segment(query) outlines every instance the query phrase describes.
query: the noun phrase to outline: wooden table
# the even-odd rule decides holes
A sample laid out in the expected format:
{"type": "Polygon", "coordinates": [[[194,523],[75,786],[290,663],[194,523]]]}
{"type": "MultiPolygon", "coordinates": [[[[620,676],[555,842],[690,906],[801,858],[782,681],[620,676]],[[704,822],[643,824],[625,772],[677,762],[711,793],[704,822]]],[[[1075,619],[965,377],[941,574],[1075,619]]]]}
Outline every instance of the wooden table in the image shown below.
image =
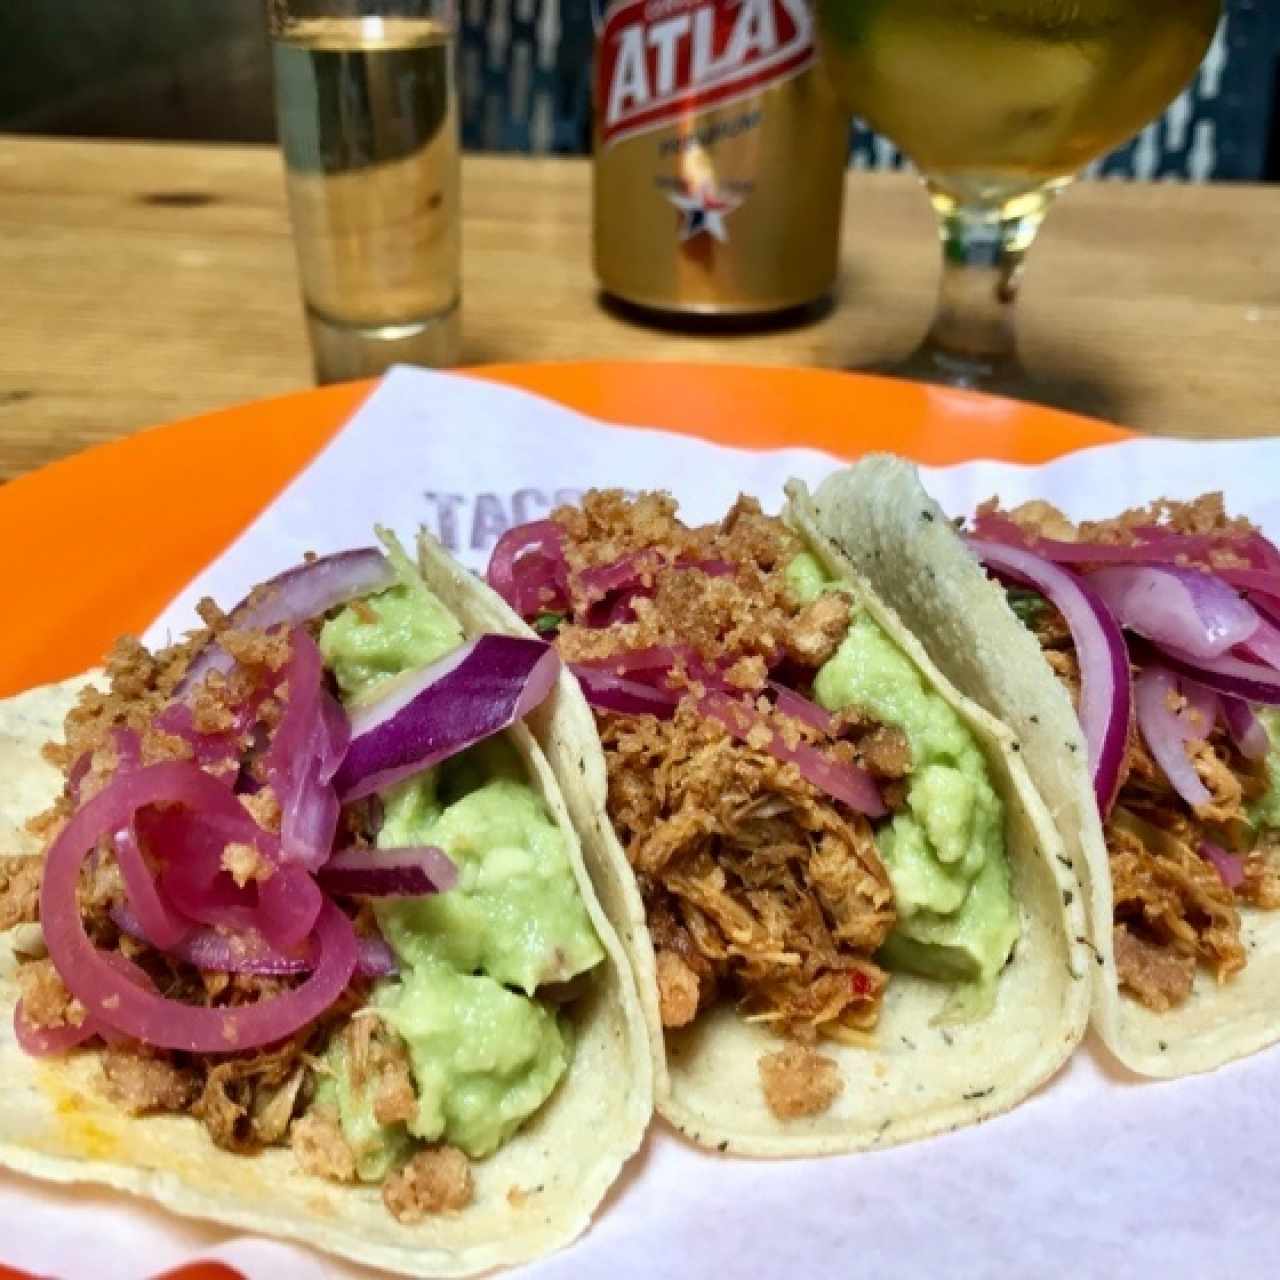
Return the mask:
{"type": "MultiPolygon", "coordinates": [[[[88,142],[0,136],[0,479],[7,479],[70,452],[150,424],[306,385],[311,378],[277,152],[270,148],[88,142]]],[[[1280,187],[1084,184],[1062,199],[1029,259],[1021,317],[1024,354],[1032,369],[1074,382],[1079,404],[1129,426],[1182,435],[1263,434],[1275,430],[1280,342],[1280,187]]],[[[590,268],[589,166],[585,160],[472,155],[465,160],[465,362],[614,357],[857,367],[906,353],[928,323],[936,286],[937,250],[927,201],[906,175],[849,174],[843,274],[837,306],[821,321],[785,332],[713,338],[639,328],[600,309],[590,268]]]]}

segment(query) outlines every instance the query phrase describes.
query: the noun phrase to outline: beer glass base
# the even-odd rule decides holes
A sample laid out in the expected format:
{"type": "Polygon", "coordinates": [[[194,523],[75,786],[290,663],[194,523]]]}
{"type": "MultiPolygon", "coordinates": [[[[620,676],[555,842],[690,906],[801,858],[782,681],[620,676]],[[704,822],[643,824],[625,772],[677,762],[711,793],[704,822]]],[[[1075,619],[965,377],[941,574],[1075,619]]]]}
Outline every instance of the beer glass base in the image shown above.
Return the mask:
{"type": "Polygon", "coordinates": [[[1124,417],[1124,409],[1111,388],[1088,377],[1065,369],[1036,367],[1029,371],[1016,356],[993,359],[956,354],[925,343],[909,356],[898,360],[879,361],[857,367],[854,371],[985,393],[1025,401],[1106,420],[1119,421],[1124,417]]]}
{"type": "Polygon", "coordinates": [[[391,365],[400,363],[439,368],[458,364],[460,350],[460,303],[455,302],[449,309],[428,318],[402,324],[370,327],[344,326],[307,309],[307,322],[313,357],[316,381],[321,384],[380,375],[391,365]]]}
{"type": "Polygon", "coordinates": [[[899,376],[935,384],[1025,398],[1031,382],[1017,354],[994,356],[963,354],[940,348],[927,340],[907,357],[887,368],[899,376]]]}

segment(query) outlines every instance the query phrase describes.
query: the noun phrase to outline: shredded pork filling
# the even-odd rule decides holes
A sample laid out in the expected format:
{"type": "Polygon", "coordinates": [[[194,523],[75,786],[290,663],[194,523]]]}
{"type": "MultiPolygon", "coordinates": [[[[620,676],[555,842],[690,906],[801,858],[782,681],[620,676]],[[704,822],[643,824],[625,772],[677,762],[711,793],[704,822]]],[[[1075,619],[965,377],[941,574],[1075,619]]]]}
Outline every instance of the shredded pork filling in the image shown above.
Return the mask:
{"type": "MultiPolygon", "coordinates": [[[[1134,723],[1131,727],[1117,800],[1104,824],[1114,894],[1114,944],[1120,986],[1147,1007],[1164,1013],[1190,996],[1198,963],[1207,966],[1220,982],[1245,967],[1247,953],[1241,937],[1240,903],[1266,908],[1280,907],[1280,851],[1271,832],[1257,833],[1248,819],[1248,806],[1268,791],[1268,765],[1244,758],[1219,723],[1202,739],[1186,743],[1187,754],[1210,795],[1208,802],[1193,809],[1179,796],[1146,747],[1134,723]],[[1233,890],[1197,850],[1206,839],[1243,856],[1243,881],[1233,890]]],[[[1255,531],[1249,521],[1227,518],[1221,494],[1210,494],[1190,502],[1160,501],[1107,521],[1073,523],[1046,502],[1033,502],[1004,513],[992,501],[979,511],[1005,515],[1029,534],[1071,542],[1124,545],[1135,541],[1134,530],[1155,526],[1178,533],[1242,535],[1255,531]]],[[[1069,629],[1056,607],[1038,598],[1023,607],[1023,617],[1039,641],[1050,666],[1078,707],[1080,692],[1079,668],[1069,629]]],[[[1226,552],[1221,566],[1232,567],[1234,558],[1226,552]]]]}
{"type": "MultiPolygon", "coordinates": [[[[555,639],[566,660],[594,662],[660,646],[688,647],[736,693],[752,695],[764,729],[742,742],[698,709],[705,684],[678,658],[671,678],[682,693],[674,716],[598,714],[608,771],[608,811],[640,886],[656,951],[661,1017],[666,1028],[685,1027],[718,999],[734,1000],[747,1015],[798,1041],[855,1036],[876,1025],[888,976],[872,959],[896,922],[892,888],[866,817],[835,801],[766,749],[773,729],[789,744],[803,742],[872,774],[891,808],[901,805],[912,758],[904,733],[857,714],[835,715],[829,733],[777,712],[766,694],[770,676],[807,697],[815,671],[833,655],[850,626],[850,603],[837,592],[804,604],[793,598],[784,571],[803,547],[791,530],[744,497],[719,524],[690,529],[677,519],[671,498],[650,493],[630,501],[617,491],[590,492],[581,507],[557,510],[569,570],[570,610],[555,639]],[[613,564],[632,556],[640,574],[622,609],[583,586],[583,572],[613,564]]],[[[812,1114],[829,1106],[841,1088],[834,1063],[800,1044],[760,1060],[764,1097],[779,1117],[812,1114]]]]}

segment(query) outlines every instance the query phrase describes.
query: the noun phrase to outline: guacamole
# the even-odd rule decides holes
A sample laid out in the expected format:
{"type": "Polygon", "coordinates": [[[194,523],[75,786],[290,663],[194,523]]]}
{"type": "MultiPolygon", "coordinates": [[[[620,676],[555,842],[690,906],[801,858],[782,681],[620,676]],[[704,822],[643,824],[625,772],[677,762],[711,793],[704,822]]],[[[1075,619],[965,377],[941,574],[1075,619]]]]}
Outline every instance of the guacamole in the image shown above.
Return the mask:
{"type": "Polygon", "coordinates": [[[431,664],[463,643],[462,627],[419,577],[401,547],[391,538],[385,545],[398,579],[394,585],[342,610],[324,624],[319,637],[319,648],[346,704],[369,702],[383,684],[398,674],[431,664]]]}
{"type": "MultiPolygon", "coordinates": [[[[906,733],[912,752],[912,769],[907,781],[906,806],[874,834],[893,885],[898,924],[880,954],[885,963],[942,979],[974,983],[989,995],[1020,933],[1004,848],[1004,806],[989,782],[985,758],[967,726],[941,696],[927,688],[919,671],[868,614],[857,612],[840,647],[815,676],[814,699],[829,711],[855,705],[906,733]]],[[[787,576],[792,589],[802,601],[831,586],[815,556],[804,553],[788,565],[787,576]]]]}
{"type": "Polygon", "coordinates": [[[1254,707],[1255,712],[1267,733],[1270,745],[1267,757],[1268,790],[1249,807],[1250,820],[1256,828],[1280,828],[1280,708],[1254,707]]]}
{"type": "MultiPolygon", "coordinates": [[[[418,1096],[418,1115],[406,1125],[379,1126],[366,1091],[355,1089],[340,1041],[329,1050],[327,1088],[363,1180],[378,1181],[409,1152],[413,1138],[448,1141],[475,1158],[490,1154],[546,1101],[567,1068],[570,1051],[566,1028],[535,992],[544,984],[565,982],[598,964],[604,957],[576,883],[562,833],[529,783],[519,756],[505,739],[497,737],[385,791],[378,848],[433,845],[445,850],[459,870],[457,886],[442,895],[373,902],[380,929],[400,961],[400,974],[377,985],[370,1005],[405,1042],[418,1096]]],[[[413,570],[397,545],[388,544],[400,580],[395,585],[339,612],[321,629],[320,648],[347,703],[363,701],[397,674],[434,661],[462,643],[462,630],[413,570]]]]}

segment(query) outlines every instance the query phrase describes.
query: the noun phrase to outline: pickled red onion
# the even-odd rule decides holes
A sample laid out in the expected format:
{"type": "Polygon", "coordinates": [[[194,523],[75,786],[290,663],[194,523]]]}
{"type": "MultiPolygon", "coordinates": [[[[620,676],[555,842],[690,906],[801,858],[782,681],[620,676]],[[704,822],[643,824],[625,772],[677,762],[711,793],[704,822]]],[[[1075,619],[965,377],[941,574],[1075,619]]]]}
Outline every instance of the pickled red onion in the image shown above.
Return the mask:
{"type": "Polygon", "coordinates": [[[344,802],[361,798],[442,761],[522,720],[551,693],[561,667],[557,652],[542,640],[485,634],[448,654],[440,661],[398,682],[391,692],[353,714],[350,745],[334,782],[344,802]]]}
{"type": "Polygon", "coordinates": [[[313,934],[319,953],[315,975],[296,989],[250,1006],[222,1009],[191,1007],[139,987],[91,944],[81,919],[76,893],[81,864],[103,835],[126,827],[141,809],[154,805],[181,806],[226,814],[228,806],[241,807],[225,787],[189,761],[170,761],[144,767],[109,783],[74,814],[47,852],[41,887],[40,911],[45,941],[59,975],[96,1021],[158,1047],[213,1053],[240,1050],[279,1040],[314,1019],[342,993],[354,970],[357,954],[354,933],[347,918],[329,901],[322,904],[313,934]]]}
{"type": "Polygon", "coordinates": [[[486,575],[489,585],[522,617],[527,618],[567,602],[568,570],[564,555],[562,531],[554,521],[542,520],[515,527],[501,536],[492,553],[486,575]]]}
{"type": "Polygon", "coordinates": [[[1241,753],[1249,760],[1265,759],[1270,749],[1270,737],[1265,727],[1248,702],[1222,693],[1219,700],[1227,728],[1241,753]]]}
{"type": "Polygon", "coordinates": [[[775,693],[775,704],[778,711],[803,722],[828,735],[833,731],[834,717],[822,707],[774,681],[770,681],[769,686],[775,693]]]}
{"type": "Polygon", "coordinates": [[[1211,572],[1174,566],[1120,566],[1087,573],[1084,577],[1123,627],[1161,645],[1167,644],[1198,659],[1218,657],[1254,635],[1263,623],[1256,612],[1234,589],[1211,572]]]}
{"type": "Polygon", "coordinates": [[[722,692],[714,691],[703,696],[698,705],[703,714],[719,723],[734,737],[751,745],[762,725],[768,730],[770,737],[764,748],[778,760],[794,764],[804,778],[822,791],[856,811],[873,818],[885,816],[888,811],[873,779],[862,768],[831,759],[815,747],[802,741],[789,746],[779,732],[769,727],[758,711],[722,692]]]}
{"type": "Polygon", "coordinates": [[[1105,818],[1114,800],[1125,755],[1132,708],[1132,685],[1128,652],[1120,626],[1096,593],[1080,577],[1026,549],[969,537],[968,545],[981,561],[998,574],[1041,591],[1061,612],[1070,628],[1080,666],[1081,688],[1079,716],[1091,764],[1095,795],[1100,811],[1105,818]]]}
{"type": "Polygon", "coordinates": [[[319,881],[326,891],[334,894],[385,897],[423,896],[448,890],[457,883],[457,868],[441,849],[431,846],[377,849],[353,848],[334,854],[318,873],[319,881]]]}
{"type": "Polygon", "coordinates": [[[1245,881],[1243,859],[1240,855],[1230,853],[1210,841],[1202,841],[1198,850],[1200,856],[1211,863],[1227,887],[1233,890],[1245,881]]]}
{"type": "Polygon", "coordinates": [[[319,952],[314,976],[295,989],[253,1005],[221,1009],[188,1006],[142,988],[95,948],[85,932],[76,896],[80,867],[101,836],[126,827],[140,810],[153,805],[182,806],[226,815],[231,805],[250,821],[226,787],[188,761],[170,761],[145,767],[112,781],[76,812],[51,845],[46,856],[40,895],[40,915],[49,955],[67,987],[95,1020],[154,1046],[206,1053],[232,1052],[280,1040],[314,1019],[342,994],[355,968],[357,953],[354,932],[348,919],[330,901],[321,903],[313,938],[319,952]]]}
{"type": "Polygon", "coordinates": [[[1207,710],[1205,700],[1177,712],[1171,704],[1189,692],[1169,670],[1150,663],[1135,678],[1134,691],[1139,729],[1152,755],[1179,796],[1194,809],[1212,800],[1211,794],[1200,778],[1184,748],[1186,741],[1207,739],[1214,725],[1214,715],[1207,710]]]}
{"type": "MultiPolygon", "coordinates": [[[[353,599],[384,589],[394,581],[394,569],[379,549],[368,547],[348,550],[310,560],[286,570],[258,588],[233,608],[228,618],[239,629],[265,630],[280,624],[293,625],[307,621],[353,599]]],[[[235,664],[232,656],[213,640],[195,656],[174,692],[181,698],[211,671],[229,672],[235,664]]]]}
{"type": "Polygon", "coordinates": [[[337,794],[331,782],[347,751],[352,730],[345,714],[323,683],[323,656],[305,628],[296,627],[290,635],[290,657],[282,673],[288,688],[288,702],[264,759],[267,777],[281,808],[280,857],[313,870],[321,865],[331,852],[340,810],[337,794]]]}

